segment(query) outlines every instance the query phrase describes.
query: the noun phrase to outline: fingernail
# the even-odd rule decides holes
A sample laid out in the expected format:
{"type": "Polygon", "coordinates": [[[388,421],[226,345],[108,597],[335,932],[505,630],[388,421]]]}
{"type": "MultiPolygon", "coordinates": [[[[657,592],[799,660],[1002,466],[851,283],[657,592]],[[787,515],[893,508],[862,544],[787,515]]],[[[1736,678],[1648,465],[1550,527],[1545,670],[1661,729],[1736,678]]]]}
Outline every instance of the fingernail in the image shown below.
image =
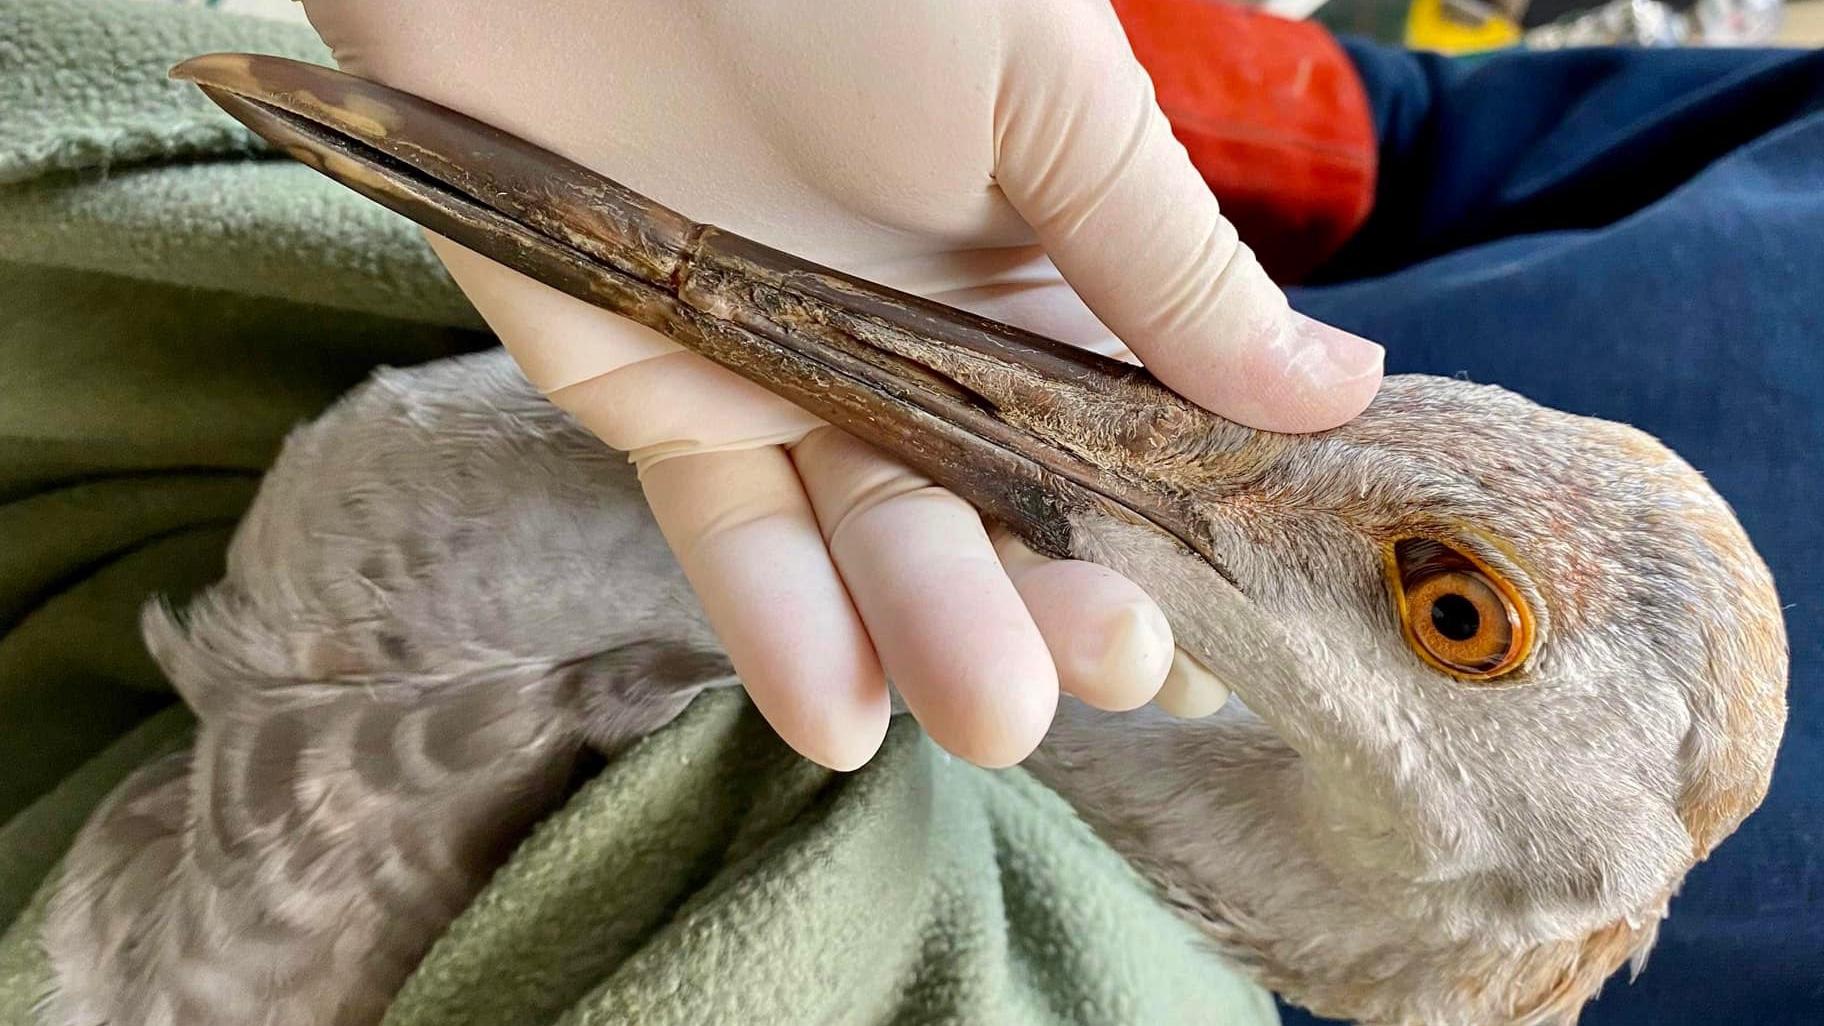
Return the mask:
{"type": "Polygon", "coordinates": [[[1121,608],[1110,617],[1091,651],[1083,652],[1086,674],[1071,675],[1072,679],[1093,681],[1098,693],[1103,696],[1132,695],[1131,704],[1119,703],[1133,709],[1146,702],[1151,687],[1166,671],[1175,649],[1169,624],[1158,608],[1150,603],[1138,603],[1121,608]]]}
{"type": "Polygon", "coordinates": [[[1165,682],[1154,699],[1154,704],[1171,715],[1184,719],[1197,719],[1213,714],[1227,702],[1231,691],[1197,660],[1180,649],[1175,649],[1172,663],[1165,682]]]}
{"type": "Polygon", "coordinates": [[[1286,365],[1289,374],[1303,377],[1315,387],[1330,388],[1382,374],[1385,352],[1381,345],[1303,315],[1294,314],[1293,352],[1286,365]]]}

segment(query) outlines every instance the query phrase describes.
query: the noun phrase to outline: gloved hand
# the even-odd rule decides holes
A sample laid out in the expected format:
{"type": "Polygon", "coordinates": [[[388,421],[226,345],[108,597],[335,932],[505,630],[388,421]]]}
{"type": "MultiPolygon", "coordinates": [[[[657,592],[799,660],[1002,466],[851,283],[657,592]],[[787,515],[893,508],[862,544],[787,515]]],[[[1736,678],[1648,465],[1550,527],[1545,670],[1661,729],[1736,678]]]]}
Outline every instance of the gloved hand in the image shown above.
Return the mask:
{"type": "MultiPolygon", "coordinates": [[[[1225,416],[1262,428],[1304,432],[1343,423],[1366,406],[1381,380],[1380,347],[1291,313],[1176,142],[1106,0],[929,0],[908,4],[833,4],[816,0],[557,0],[532,6],[455,0],[305,0],[309,16],[343,68],[454,107],[587,165],[688,215],[856,275],[1102,351],[1126,356],[1117,336],[1169,387],[1225,416]]],[[[1003,538],[999,553],[973,509],[907,468],[640,326],[583,304],[438,238],[435,249],[532,381],[609,444],[632,454],[655,514],[758,708],[793,748],[833,768],[857,767],[875,751],[888,724],[888,678],[936,742],[971,761],[995,766],[1021,760],[1045,734],[1060,689],[1115,710],[1146,703],[1173,669],[1175,708],[1221,692],[1173,647],[1164,615],[1133,583],[1100,566],[1042,559],[1003,538]]]]}

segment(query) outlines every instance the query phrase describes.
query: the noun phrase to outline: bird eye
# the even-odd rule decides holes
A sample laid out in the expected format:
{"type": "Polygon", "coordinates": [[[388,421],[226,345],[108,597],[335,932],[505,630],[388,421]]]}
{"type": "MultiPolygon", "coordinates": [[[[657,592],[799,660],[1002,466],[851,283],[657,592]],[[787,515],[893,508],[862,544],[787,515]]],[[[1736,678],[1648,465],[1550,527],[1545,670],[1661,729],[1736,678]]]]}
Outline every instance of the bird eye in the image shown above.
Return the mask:
{"type": "Polygon", "coordinates": [[[1404,539],[1391,546],[1389,574],[1407,642],[1427,663],[1464,680],[1488,681],[1508,673],[1525,659],[1532,645],[1533,625],[1530,610],[1512,585],[1478,559],[1443,542],[1429,539],[1404,539]]]}

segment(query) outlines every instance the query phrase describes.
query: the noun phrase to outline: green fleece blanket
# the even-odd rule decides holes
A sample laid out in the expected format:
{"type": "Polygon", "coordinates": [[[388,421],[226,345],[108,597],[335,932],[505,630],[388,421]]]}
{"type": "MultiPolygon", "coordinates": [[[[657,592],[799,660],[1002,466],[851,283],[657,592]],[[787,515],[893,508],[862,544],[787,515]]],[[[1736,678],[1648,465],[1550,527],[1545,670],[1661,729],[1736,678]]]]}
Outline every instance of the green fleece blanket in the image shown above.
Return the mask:
{"type": "MultiPolygon", "coordinates": [[[[181,596],[219,574],[223,544],[284,432],[382,363],[416,363],[489,343],[413,227],[260,147],[189,88],[164,81],[167,66],[198,52],[236,48],[326,60],[307,30],[182,8],[98,0],[0,0],[0,824],[0,1023],[27,1023],[50,981],[37,940],[38,918],[59,859],[88,812],[132,767],[184,743],[191,723],[138,643],[136,608],[151,594],[181,596]]],[[[948,759],[905,721],[865,771],[834,776],[787,753],[736,694],[701,700],[677,723],[611,763],[536,831],[434,948],[388,1014],[394,1024],[679,1023],[1269,1023],[1276,1017],[1267,995],[1218,961],[1060,801],[1021,772],[985,772],[948,759]]]]}

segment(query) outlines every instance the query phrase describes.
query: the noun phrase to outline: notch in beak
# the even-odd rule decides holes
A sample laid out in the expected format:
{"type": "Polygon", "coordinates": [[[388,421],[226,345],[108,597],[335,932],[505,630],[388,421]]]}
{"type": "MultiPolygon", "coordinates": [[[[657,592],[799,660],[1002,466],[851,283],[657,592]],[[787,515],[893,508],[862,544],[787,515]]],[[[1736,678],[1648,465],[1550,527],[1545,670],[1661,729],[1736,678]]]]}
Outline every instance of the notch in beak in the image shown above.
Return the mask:
{"type": "Polygon", "coordinates": [[[194,82],[218,105],[285,153],[440,235],[561,291],[643,324],[896,456],[1006,524],[1038,550],[1059,558],[1071,555],[1071,520],[1096,515],[1152,524],[1223,573],[1183,485],[1158,472],[1158,457],[1237,451],[1259,434],[1205,412],[1167,390],[1142,369],[848,276],[697,222],[556,154],[422,98],[323,67],[267,56],[215,53],[178,64],[171,76],[194,82]]]}

